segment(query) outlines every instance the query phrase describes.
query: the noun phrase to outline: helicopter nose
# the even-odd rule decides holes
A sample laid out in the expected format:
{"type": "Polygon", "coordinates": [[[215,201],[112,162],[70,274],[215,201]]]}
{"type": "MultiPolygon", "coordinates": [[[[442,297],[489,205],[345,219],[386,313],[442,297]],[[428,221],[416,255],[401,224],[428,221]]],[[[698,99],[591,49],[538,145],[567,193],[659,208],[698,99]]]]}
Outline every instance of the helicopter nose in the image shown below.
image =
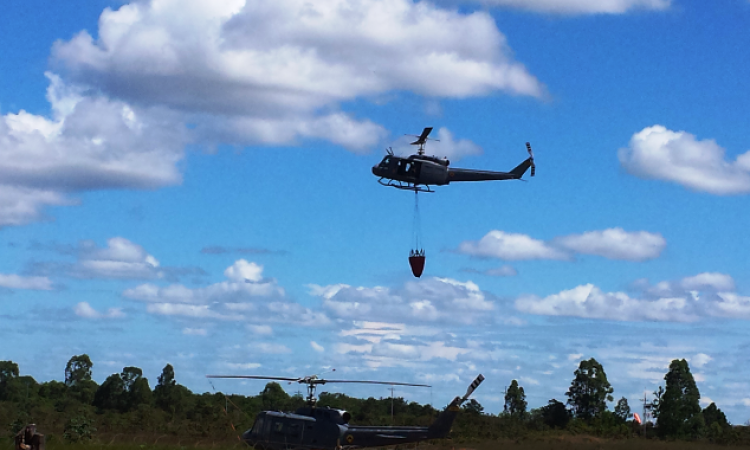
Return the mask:
{"type": "Polygon", "coordinates": [[[372,171],[373,175],[378,175],[378,166],[376,165],[372,167],[372,171]]]}

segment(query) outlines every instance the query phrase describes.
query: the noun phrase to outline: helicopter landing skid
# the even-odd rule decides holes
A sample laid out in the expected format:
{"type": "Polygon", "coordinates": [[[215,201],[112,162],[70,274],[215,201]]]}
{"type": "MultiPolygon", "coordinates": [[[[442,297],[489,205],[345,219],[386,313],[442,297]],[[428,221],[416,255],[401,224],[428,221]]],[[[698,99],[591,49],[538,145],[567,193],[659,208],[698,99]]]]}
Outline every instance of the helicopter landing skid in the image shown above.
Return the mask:
{"type": "Polygon", "coordinates": [[[384,186],[390,186],[398,189],[415,191],[416,192],[427,192],[432,193],[436,191],[431,190],[429,185],[419,186],[412,183],[404,182],[396,180],[388,179],[388,182],[383,182],[383,178],[378,179],[378,183],[384,186]]]}

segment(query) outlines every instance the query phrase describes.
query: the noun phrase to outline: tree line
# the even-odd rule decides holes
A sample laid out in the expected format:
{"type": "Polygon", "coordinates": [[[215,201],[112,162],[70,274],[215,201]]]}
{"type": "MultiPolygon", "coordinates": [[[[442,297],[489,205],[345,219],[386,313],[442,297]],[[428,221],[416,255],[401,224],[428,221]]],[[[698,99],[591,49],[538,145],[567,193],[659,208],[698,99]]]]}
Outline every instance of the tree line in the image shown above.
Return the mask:
{"type": "MultiPolygon", "coordinates": [[[[289,396],[278,383],[271,382],[256,396],[228,395],[218,392],[197,394],[176,382],[174,368],[170,363],[164,367],[153,389],[140,368],[129,366],[107,377],[101,385],[92,380],[93,363],[87,354],[73,356],[66,364],[64,380],[39,383],[30,376],[21,376],[18,364],[11,361],[0,361],[0,423],[8,423],[7,434],[15,434],[25,423],[34,422],[49,436],[75,441],[122,433],[178,436],[184,439],[195,438],[232,439],[251,426],[256,414],[264,410],[293,411],[306,403],[300,393],[289,396]]],[[[498,415],[486,414],[481,404],[473,398],[465,404],[454,427],[454,439],[488,439],[515,438],[547,433],[582,433],[610,437],[628,438],[643,437],[686,440],[705,439],[718,442],[750,441],[750,437],[744,429],[732,428],[721,410],[713,402],[702,410],[699,403],[700,395],[686,360],[673,360],[664,378],[665,386],[660,386],[647,406],[657,423],[635,424],[626,397],[619,398],[611,412],[607,402],[614,402],[613,389],[601,364],[593,358],[581,361],[563,401],[552,399],[540,408],[528,409],[524,388],[514,379],[506,390],[504,409],[498,415]]],[[[345,409],[351,413],[353,423],[364,425],[429,425],[439,412],[431,406],[406,401],[402,398],[357,399],[343,394],[323,392],[317,405],[345,409]]]]}

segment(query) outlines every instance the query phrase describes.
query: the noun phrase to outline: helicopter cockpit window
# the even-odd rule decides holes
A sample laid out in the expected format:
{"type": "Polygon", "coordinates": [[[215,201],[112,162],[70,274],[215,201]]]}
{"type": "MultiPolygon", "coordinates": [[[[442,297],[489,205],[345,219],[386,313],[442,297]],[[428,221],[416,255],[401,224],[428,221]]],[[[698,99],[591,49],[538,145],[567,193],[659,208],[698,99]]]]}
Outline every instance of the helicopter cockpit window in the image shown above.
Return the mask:
{"type": "Polygon", "coordinates": [[[264,426],[264,420],[262,416],[255,421],[255,423],[252,428],[252,434],[258,435],[262,434],[263,424],[264,426]]]}
{"type": "Polygon", "coordinates": [[[273,423],[273,427],[272,427],[274,435],[275,434],[283,434],[284,432],[284,423],[281,421],[277,421],[273,423]]]}
{"type": "Polygon", "coordinates": [[[380,166],[381,167],[386,167],[390,164],[391,158],[390,156],[387,156],[381,161],[380,166]]]}

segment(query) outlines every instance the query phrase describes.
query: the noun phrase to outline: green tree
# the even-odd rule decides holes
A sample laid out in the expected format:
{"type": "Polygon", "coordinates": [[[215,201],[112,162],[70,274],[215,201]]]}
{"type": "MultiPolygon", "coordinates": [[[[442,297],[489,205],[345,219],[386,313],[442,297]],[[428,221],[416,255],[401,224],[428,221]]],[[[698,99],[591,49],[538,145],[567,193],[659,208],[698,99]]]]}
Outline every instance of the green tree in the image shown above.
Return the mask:
{"type": "Polygon", "coordinates": [[[614,414],[617,418],[623,422],[627,420],[630,415],[631,411],[626,398],[622,397],[617,403],[614,410],[614,414]]]}
{"type": "Polygon", "coordinates": [[[261,393],[263,409],[266,410],[283,410],[290,401],[290,397],[284,390],[279,383],[273,382],[268,382],[261,393]]]}
{"type": "Polygon", "coordinates": [[[650,405],[652,410],[653,417],[658,420],[659,414],[659,409],[664,392],[664,386],[659,386],[658,390],[653,392],[654,398],[650,405]]]}
{"type": "Polygon", "coordinates": [[[165,411],[174,414],[181,412],[184,408],[184,404],[183,391],[176,382],[175,378],[174,369],[171,364],[167,364],[163,369],[161,374],[157,380],[157,384],[154,389],[153,395],[156,406],[165,411]]]}
{"type": "Polygon", "coordinates": [[[508,414],[512,417],[521,419],[525,417],[526,413],[527,403],[525,399],[525,393],[523,387],[518,386],[518,382],[514,379],[506,392],[505,397],[504,412],[508,414]]]}
{"type": "Polygon", "coordinates": [[[663,437],[697,437],[701,432],[704,425],[704,421],[699,403],[700,395],[686,360],[672,360],[668,372],[665,376],[666,386],[658,407],[658,415],[657,430],[659,435],[663,437]]]}
{"type": "Polygon", "coordinates": [[[568,404],[572,407],[575,417],[587,420],[595,417],[607,409],[606,401],[613,401],[612,394],[613,390],[608,381],[602,365],[593,358],[579,362],[579,367],[574,373],[575,377],[571,384],[570,388],[566,394],[569,397],[568,404]]]}
{"type": "Polygon", "coordinates": [[[137,409],[139,405],[150,405],[152,401],[152,393],[147,379],[143,377],[142,369],[135,367],[124,367],[121,376],[124,390],[123,397],[123,410],[130,411],[137,409]]]}
{"type": "Polygon", "coordinates": [[[11,361],[0,361],[0,400],[8,400],[9,396],[9,389],[12,385],[14,380],[19,377],[19,365],[11,361]]]}
{"type": "Polygon", "coordinates": [[[125,390],[123,381],[120,374],[111,374],[97,390],[94,397],[93,405],[101,410],[122,410],[124,401],[123,397],[125,390]]]}
{"type": "Polygon", "coordinates": [[[468,413],[473,414],[479,415],[483,413],[484,409],[480,403],[474,399],[470,399],[469,402],[465,403],[461,408],[468,413]]]}
{"type": "Polygon", "coordinates": [[[563,403],[555,399],[551,399],[546,406],[541,408],[543,421],[548,426],[552,428],[564,428],[570,420],[571,416],[570,412],[563,403]]]}
{"type": "Polygon", "coordinates": [[[87,354],[74,356],[68,361],[65,371],[65,384],[68,388],[68,398],[84,404],[92,404],[98,385],[91,379],[93,363],[87,354]]]}
{"type": "Polygon", "coordinates": [[[65,373],[65,382],[66,386],[71,387],[85,380],[91,380],[93,363],[87,354],[79,355],[71,357],[66,366],[65,373]]]}
{"type": "Polygon", "coordinates": [[[725,415],[713,402],[701,412],[702,414],[709,438],[716,440],[724,438],[726,435],[731,433],[731,426],[727,420],[725,415]]]}

